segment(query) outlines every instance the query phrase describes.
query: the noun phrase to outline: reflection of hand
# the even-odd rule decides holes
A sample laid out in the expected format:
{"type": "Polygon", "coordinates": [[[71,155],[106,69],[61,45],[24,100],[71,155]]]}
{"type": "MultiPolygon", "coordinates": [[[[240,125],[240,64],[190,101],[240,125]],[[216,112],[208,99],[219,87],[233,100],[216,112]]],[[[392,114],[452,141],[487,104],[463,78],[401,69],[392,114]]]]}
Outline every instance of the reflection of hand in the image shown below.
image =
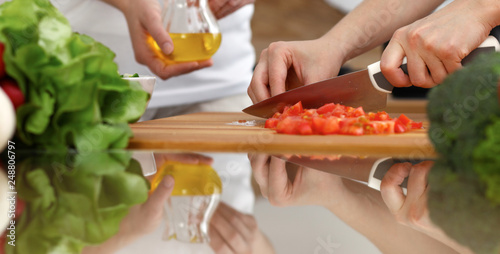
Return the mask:
{"type": "Polygon", "coordinates": [[[288,163],[281,159],[262,154],[251,154],[249,157],[254,175],[256,181],[260,188],[262,195],[267,198],[271,204],[279,206],[302,205],[320,205],[327,206],[336,204],[338,201],[337,197],[342,197],[345,192],[343,186],[342,179],[338,176],[324,172],[304,167],[299,167],[287,170],[286,165],[293,165],[288,163]]]}
{"type": "Polygon", "coordinates": [[[234,12],[240,8],[245,5],[250,4],[255,2],[255,0],[209,0],[209,4],[212,11],[217,19],[220,19],[234,12]]]}
{"type": "Polygon", "coordinates": [[[221,202],[214,214],[210,223],[209,235],[211,240],[210,245],[216,254],[229,253],[257,253],[261,254],[266,253],[274,253],[273,248],[262,233],[259,230],[255,219],[253,216],[244,214],[237,211],[226,204],[221,202]]]}
{"type": "Polygon", "coordinates": [[[95,254],[104,253],[112,253],[122,248],[127,244],[133,241],[143,235],[152,232],[156,227],[160,225],[163,219],[163,206],[168,198],[169,198],[174,186],[174,180],[172,177],[167,175],[158,186],[145,203],[135,206],[131,208],[128,215],[121,221],[119,232],[114,236],[99,246],[89,246],[83,249],[83,253],[95,254]]]}
{"type": "Polygon", "coordinates": [[[337,75],[340,68],[343,55],[340,54],[339,49],[331,46],[332,42],[322,38],[309,41],[279,42],[272,43],[267,49],[262,51],[259,61],[255,69],[251,83],[248,89],[248,94],[254,103],[261,101],[270,97],[284,92],[289,89],[304,85],[310,84],[337,75]],[[321,68],[321,66],[328,66],[328,68],[321,68]]]}
{"type": "Polygon", "coordinates": [[[243,214],[235,210],[224,203],[222,201],[217,208],[211,220],[209,233],[211,241],[210,244],[213,249],[216,253],[252,253],[252,244],[258,231],[257,224],[255,220],[252,216],[243,214]]]}
{"type": "Polygon", "coordinates": [[[122,11],[127,21],[135,57],[138,62],[147,66],[154,73],[163,79],[167,79],[171,77],[191,72],[203,68],[208,67],[212,65],[212,60],[208,60],[197,62],[186,62],[180,63],[166,62],[158,52],[155,52],[147,42],[150,36],[154,39],[164,54],[169,55],[173,50],[173,44],[172,40],[162,24],[161,17],[161,7],[158,1],[154,0],[136,0],[132,1],[122,0],[103,0],[113,5],[122,11]]]}
{"type": "Polygon", "coordinates": [[[495,26],[493,21],[488,17],[496,7],[488,5],[479,1],[457,0],[440,10],[423,19],[417,21],[396,31],[393,36],[381,59],[381,68],[384,75],[391,84],[400,87],[413,85],[421,87],[432,87],[442,82],[447,75],[460,68],[462,59],[481,44],[486,38],[491,29],[495,26]],[[407,56],[409,76],[404,74],[400,67],[404,56],[407,56]]]}
{"type": "Polygon", "coordinates": [[[429,172],[433,165],[433,161],[425,161],[413,166],[410,162],[396,164],[391,167],[382,180],[380,189],[383,199],[389,210],[395,217],[398,222],[402,224],[424,233],[438,240],[451,247],[455,250],[461,253],[472,253],[468,249],[460,245],[450,238],[438,227],[434,225],[430,219],[427,204],[427,192],[428,194],[427,177],[429,172]],[[407,195],[405,196],[400,186],[406,177],[408,176],[407,195]]]}

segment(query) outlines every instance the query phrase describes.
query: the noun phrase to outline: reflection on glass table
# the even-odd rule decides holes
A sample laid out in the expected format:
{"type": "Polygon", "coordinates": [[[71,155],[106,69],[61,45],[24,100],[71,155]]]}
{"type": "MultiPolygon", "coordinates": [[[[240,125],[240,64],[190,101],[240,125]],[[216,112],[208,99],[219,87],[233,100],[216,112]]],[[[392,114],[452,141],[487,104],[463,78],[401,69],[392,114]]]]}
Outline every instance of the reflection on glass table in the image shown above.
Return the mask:
{"type": "MultiPolygon", "coordinates": [[[[273,249],[266,237],[261,233],[253,216],[237,210],[224,202],[214,207],[212,219],[208,216],[203,230],[211,242],[203,244],[183,244],[174,240],[162,241],[162,234],[165,229],[165,208],[177,191],[188,191],[204,190],[208,185],[196,186],[193,182],[180,177],[179,171],[207,170],[214,161],[211,157],[199,154],[160,153],[142,152],[134,155],[128,151],[73,153],[69,152],[37,153],[18,153],[17,168],[16,174],[18,197],[24,201],[18,201],[15,236],[15,247],[7,244],[8,238],[2,238],[2,253],[4,249],[8,253],[138,253],[133,249],[134,245],[144,248],[144,244],[153,239],[159,247],[147,246],[153,252],[164,253],[167,249],[175,253],[188,253],[195,251],[206,253],[244,253],[273,253],[273,249]],[[158,165],[157,171],[140,167],[145,166],[158,165]],[[172,164],[178,172],[172,172],[172,164]],[[18,204],[26,204],[25,210],[18,204]]],[[[190,178],[203,184],[208,182],[203,176],[214,178],[214,170],[208,174],[190,173],[197,174],[190,178]]],[[[227,155],[234,163],[239,158],[247,155],[233,156],[227,155]]],[[[235,179],[231,179],[236,184],[240,183],[235,179]]]]}
{"type": "MultiPolygon", "coordinates": [[[[324,207],[343,221],[366,237],[383,253],[399,253],[403,250],[407,253],[472,253],[471,248],[478,253],[499,253],[493,249],[498,247],[498,231],[493,225],[479,231],[473,226],[458,227],[451,229],[443,224],[443,217],[455,204],[446,200],[436,179],[444,169],[435,166],[434,160],[409,160],[393,158],[362,157],[337,155],[331,156],[295,156],[285,155],[271,156],[264,154],[249,154],[254,174],[263,196],[267,198],[271,204],[278,206],[316,205],[324,207]],[[484,233],[488,237],[478,236],[467,239],[450,237],[458,234],[454,231],[466,231],[476,229],[475,233],[484,233]],[[429,188],[428,178],[433,181],[436,188],[429,188]],[[476,244],[478,238],[482,238],[481,247],[476,244]],[[488,251],[485,244],[492,246],[488,251]]],[[[500,219],[500,213],[492,213],[500,209],[492,207],[489,210],[483,206],[481,210],[490,216],[486,218],[469,217],[467,222],[471,225],[482,224],[486,221],[495,222],[500,219]]],[[[481,209],[472,207],[468,210],[477,211],[481,209]]],[[[453,223],[453,219],[448,219],[447,224],[453,223]]]]}
{"type": "MultiPolygon", "coordinates": [[[[15,247],[10,245],[9,230],[3,234],[2,245],[8,253],[135,253],[143,251],[150,253],[163,253],[168,250],[178,253],[275,253],[273,234],[269,240],[263,232],[262,226],[279,228],[283,225],[272,224],[280,218],[272,218],[264,224],[252,215],[251,210],[235,204],[243,200],[254,202],[249,196],[237,194],[249,179],[251,171],[263,197],[272,205],[281,207],[298,206],[320,206],[329,210],[328,216],[338,218],[365,237],[382,253],[472,253],[498,253],[500,210],[481,195],[481,186],[475,177],[459,174],[451,175],[434,159],[413,161],[402,158],[387,158],[338,155],[321,156],[249,154],[161,153],[146,151],[115,151],[111,152],[77,153],[19,152],[16,161],[16,189],[18,196],[15,219],[15,247]],[[216,169],[222,188],[221,200],[214,211],[205,231],[209,243],[197,244],[163,239],[164,232],[171,226],[165,207],[177,191],[193,191],[191,182],[182,184],[182,179],[171,170],[177,167],[193,171],[210,168],[216,169]],[[244,181],[237,180],[241,172],[247,177],[244,181]],[[233,193],[233,198],[223,197],[233,193]]],[[[214,187],[215,180],[212,174],[210,181],[194,179],[202,184],[203,188],[194,188],[196,194],[204,194],[205,186],[214,187]]],[[[306,217],[296,217],[286,223],[292,226],[306,217]]],[[[311,249],[310,252],[325,253],[325,249],[311,249]]],[[[293,238],[293,244],[302,244],[301,239],[293,238]]],[[[353,253],[345,249],[334,253],[353,253]]],[[[342,229],[331,228],[331,233],[342,229]]],[[[198,177],[204,174],[190,173],[198,177]]],[[[294,228],[299,233],[302,228],[294,228]]]]}

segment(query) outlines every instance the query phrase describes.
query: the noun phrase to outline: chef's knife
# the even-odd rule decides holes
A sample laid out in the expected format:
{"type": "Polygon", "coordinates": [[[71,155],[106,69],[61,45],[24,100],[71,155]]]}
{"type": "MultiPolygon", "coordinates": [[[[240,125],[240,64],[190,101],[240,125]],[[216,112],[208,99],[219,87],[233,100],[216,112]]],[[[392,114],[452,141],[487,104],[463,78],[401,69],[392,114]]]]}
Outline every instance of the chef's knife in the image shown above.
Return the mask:
{"type": "MultiPolygon", "coordinates": [[[[281,94],[274,96],[244,109],[243,112],[260,117],[269,118],[276,112],[281,112],[285,106],[292,105],[301,101],[304,108],[318,108],[328,103],[339,103],[347,106],[356,107],[362,106],[365,111],[369,111],[381,109],[386,107],[388,94],[392,92],[393,86],[386,79],[383,75],[380,69],[380,62],[376,62],[368,66],[367,69],[347,74],[304,86],[293,89],[281,94]]],[[[465,65],[476,56],[482,53],[500,51],[500,45],[497,39],[490,35],[480,46],[463,59],[462,64],[465,65]]],[[[401,67],[407,75],[406,62],[401,67]]]]}

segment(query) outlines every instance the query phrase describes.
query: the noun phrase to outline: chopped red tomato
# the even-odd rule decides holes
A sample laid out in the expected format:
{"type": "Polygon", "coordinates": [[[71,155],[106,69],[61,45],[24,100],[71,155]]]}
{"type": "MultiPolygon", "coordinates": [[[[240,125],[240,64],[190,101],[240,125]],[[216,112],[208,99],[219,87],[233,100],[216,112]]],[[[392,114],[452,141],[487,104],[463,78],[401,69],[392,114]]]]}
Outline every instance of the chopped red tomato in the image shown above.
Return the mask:
{"type": "Polygon", "coordinates": [[[272,129],[276,128],[277,124],[278,126],[279,119],[275,118],[270,118],[266,120],[265,124],[265,128],[269,128],[272,129]]]}
{"type": "Polygon", "coordinates": [[[408,126],[404,125],[399,119],[395,121],[394,130],[395,133],[403,133],[407,131],[407,127],[408,126]]]}
{"type": "Polygon", "coordinates": [[[326,119],[325,124],[322,130],[323,131],[318,134],[326,134],[324,135],[332,134],[336,134],[338,133],[340,129],[339,124],[339,119],[335,117],[328,117],[330,118],[326,119]]]}
{"type": "Polygon", "coordinates": [[[423,123],[421,122],[412,122],[410,123],[411,129],[422,129],[423,127],[423,123]]]}
{"type": "Polygon", "coordinates": [[[364,116],[365,114],[365,113],[362,107],[359,107],[357,108],[353,111],[352,116],[357,117],[364,116]]]}
{"type": "Polygon", "coordinates": [[[326,104],[318,109],[303,109],[302,103],[299,102],[294,105],[289,107],[285,107],[283,113],[276,113],[266,121],[265,127],[276,130],[279,133],[288,134],[311,135],[327,135],[334,134],[355,135],[378,134],[385,134],[402,133],[407,132],[412,129],[418,129],[422,128],[422,122],[415,122],[403,114],[397,118],[391,119],[387,112],[382,111],[377,113],[371,112],[365,113],[362,107],[355,108],[333,103],[326,104]]]}
{"type": "Polygon", "coordinates": [[[312,128],[314,132],[320,134],[324,134],[323,131],[326,123],[326,119],[322,117],[313,117],[312,120],[312,128]]]}
{"type": "Polygon", "coordinates": [[[317,109],[317,113],[320,114],[324,114],[334,112],[332,111],[336,108],[336,104],[332,103],[329,103],[317,109]]]}
{"type": "Polygon", "coordinates": [[[407,126],[413,121],[406,116],[407,115],[402,114],[396,119],[399,121],[404,125],[407,126]]]}
{"type": "Polygon", "coordinates": [[[304,112],[303,111],[302,103],[300,101],[294,105],[290,107],[286,107],[283,112],[283,115],[290,116],[297,116],[304,112]]]}

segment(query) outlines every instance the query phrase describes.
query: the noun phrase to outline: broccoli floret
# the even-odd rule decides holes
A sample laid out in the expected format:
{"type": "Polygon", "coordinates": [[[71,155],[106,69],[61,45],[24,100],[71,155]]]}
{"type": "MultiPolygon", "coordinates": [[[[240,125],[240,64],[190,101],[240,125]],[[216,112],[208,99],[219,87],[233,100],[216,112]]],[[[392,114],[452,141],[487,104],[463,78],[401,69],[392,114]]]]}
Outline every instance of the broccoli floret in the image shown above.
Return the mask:
{"type": "Polygon", "coordinates": [[[476,175],[453,172],[444,160],[438,160],[429,174],[428,181],[430,189],[428,195],[428,206],[431,219],[435,225],[439,226],[449,236],[462,245],[467,246],[477,254],[488,253],[499,253],[500,249],[500,243],[498,242],[500,238],[500,206],[494,206],[489,200],[484,197],[485,186],[476,175]]]}
{"type": "Polygon", "coordinates": [[[500,53],[479,56],[466,67],[452,74],[440,85],[432,89],[429,95],[428,114],[431,124],[429,130],[429,136],[439,154],[439,158],[429,175],[429,207],[431,219],[449,235],[460,243],[469,247],[477,253],[498,253],[500,249],[498,242],[500,238],[500,174],[500,108],[498,96],[498,88],[500,73],[500,53]]]}
{"type": "Polygon", "coordinates": [[[474,169],[481,181],[483,181],[486,185],[486,196],[497,205],[500,205],[500,118],[495,120],[494,123],[490,125],[486,128],[486,137],[476,148],[473,155],[474,161],[474,169]]]}
{"type": "Polygon", "coordinates": [[[442,84],[432,89],[429,94],[428,115],[431,123],[429,131],[429,136],[436,150],[451,167],[452,171],[464,171],[468,173],[472,171],[473,161],[473,152],[479,142],[485,138],[485,127],[492,123],[494,118],[500,116],[500,111],[497,87],[500,74],[500,53],[478,56],[471,64],[449,76],[442,84]]]}

